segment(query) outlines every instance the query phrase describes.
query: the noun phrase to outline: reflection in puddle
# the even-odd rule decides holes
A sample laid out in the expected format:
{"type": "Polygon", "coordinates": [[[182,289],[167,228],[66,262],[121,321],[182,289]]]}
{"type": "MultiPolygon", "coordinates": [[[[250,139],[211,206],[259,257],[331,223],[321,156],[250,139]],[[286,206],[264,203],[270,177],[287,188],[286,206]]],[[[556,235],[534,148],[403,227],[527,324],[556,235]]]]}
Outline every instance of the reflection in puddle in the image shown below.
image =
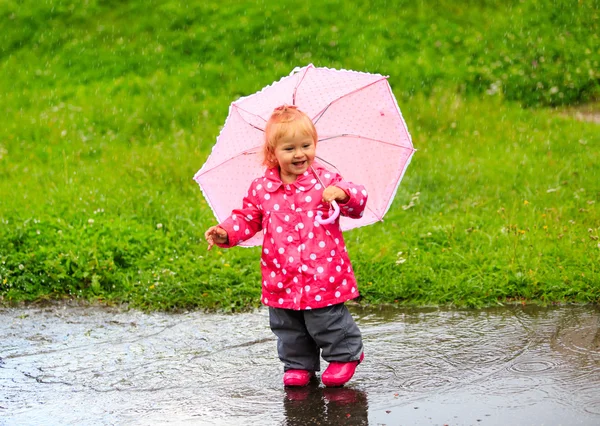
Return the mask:
{"type": "Polygon", "coordinates": [[[599,308],[566,306],[557,308],[510,308],[479,310],[440,310],[356,309],[352,310],[363,333],[366,358],[346,388],[324,389],[317,380],[305,389],[283,389],[282,372],[266,310],[234,315],[191,313],[175,315],[156,313],[123,312],[94,308],[0,309],[0,424],[113,424],[136,425],[163,424],[276,425],[331,424],[532,424],[600,424],[600,312],[599,308]]]}

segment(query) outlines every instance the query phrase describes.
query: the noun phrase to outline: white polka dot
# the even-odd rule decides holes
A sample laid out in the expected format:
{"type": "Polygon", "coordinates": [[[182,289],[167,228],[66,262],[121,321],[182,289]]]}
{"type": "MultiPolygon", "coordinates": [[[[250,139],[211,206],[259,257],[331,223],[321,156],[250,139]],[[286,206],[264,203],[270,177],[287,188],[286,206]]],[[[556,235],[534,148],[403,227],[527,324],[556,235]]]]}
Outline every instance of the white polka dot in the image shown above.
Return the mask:
{"type": "Polygon", "coordinates": [[[305,200],[307,203],[312,201],[312,197],[309,195],[305,197],[305,200]]]}
{"type": "Polygon", "coordinates": [[[308,211],[307,214],[308,217],[312,218],[314,215],[313,211],[308,211]]]}
{"type": "Polygon", "coordinates": [[[331,256],[335,256],[335,250],[332,250],[330,253],[331,256]]]}
{"type": "Polygon", "coordinates": [[[319,190],[323,187],[319,184],[316,184],[315,187],[316,190],[319,190]]]}
{"type": "Polygon", "coordinates": [[[268,299],[266,298],[264,298],[264,303],[267,304],[268,304],[268,299]]]}
{"type": "Polygon", "coordinates": [[[318,243],[319,247],[324,248],[326,244],[325,243],[324,241],[321,241],[318,243]]]}
{"type": "Polygon", "coordinates": [[[281,270],[283,271],[282,272],[284,275],[288,273],[287,272],[285,268],[281,270]]]}
{"type": "Polygon", "coordinates": [[[256,196],[256,190],[252,190],[252,195],[255,196],[256,196]]]}
{"type": "Polygon", "coordinates": [[[316,179],[312,179],[311,182],[313,185],[317,183],[317,180],[316,179]]]}
{"type": "Polygon", "coordinates": [[[341,272],[341,266],[338,265],[336,268],[336,270],[337,272],[341,272]]]}
{"type": "Polygon", "coordinates": [[[316,254],[312,253],[313,254],[309,254],[311,255],[309,256],[311,260],[316,260],[317,257],[316,254]]]}
{"type": "Polygon", "coordinates": [[[357,194],[358,192],[356,188],[351,188],[351,192],[354,194],[357,194]]]}
{"type": "Polygon", "coordinates": [[[234,231],[239,231],[240,227],[238,225],[234,225],[233,227],[234,231]]]}
{"type": "Polygon", "coordinates": [[[268,188],[272,188],[272,184],[270,181],[267,185],[268,188]]]}
{"type": "Polygon", "coordinates": [[[232,217],[233,220],[236,220],[237,219],[237,215],[235,214],[233,214],[232,217]]]}
{"type": "Polygon", "coordinates": [[[333,276],[329,278],[329,280],[332,284],[335,280],[335,279],[333,276]]]}
{"type": "Polygon", "coordinates": [[[336,239],[334,240],[337,246],[338,243],[339,245],[339,239],[338,238],[334,238],[336,239]]]}
{"type": "Polygon", "coordinates": [[[347,285],[347,281],[345,278],[342,282],[342,283],[344,286],[347,285]]]}
{"type": "Polygon", "coordinates": [[[282,282],[278,282],[277,287],[279,288],[283,288],[283,283],[282,282]]]}
{"type": "Polygon", "coordinates": [[[367,196],[367,192],[364,188],[361,192],[364,196],[367,196]]]}
{"type": "Polygon", "coordinates": [[[262,185],[260,184],[259,183],[256,187],[257,191],[258,190],[262,189],[262,185]]]}
{"type": "Polygon", "coordinates": [[[333,259],[334,258],[328,257],[327,260],[329,262],[331,262],[333,259]]]}
{"type": "Polygon", "coordinates": [[[301,271],[306,271],[308,270],[308,266],[306,265],[302,265],[301,269],[303,270],[301,271]]]}
{"type": "Polygon", "coordinates": [[[293,237],[292,236],[288,236],[287,239],[288,242],[292,242],[293,241],[293,237]]]}
{"type": "Polygon", "coordinates": [[[313,232],[309,232],[308,236],[310,240],[311,239],[314,238],[314,234],[313,232]]]}
{"type": "Polygon", "coordinates": [[[293,263],[294,261],[294,259],[291,255],[288,260],[289,260],[290,263],[293,263]]]}
{"type": "Polygon", "coordinates": [[[279,254],[283,254],[285,251],[286,250],[282,247],[278,249],[279,254]]]}
{"type": "Polygon", "coordinates": [[[266,193],[264,196],[265,199],[268,200],[270,199],[270,194],[266,193]]]}
{"type": "Polygon", "coordinates": [[[341,293],[338,291],[335,292],[335,297],[338,298],[341,296],[341,293]]]}
{"type": "Polygon", "coordinates": [[[290,288],[286,288],[286,290],[285,290],[287,294],[290,294],[291,293],[291,289],[290,288]]]}
{"type": "Polygon", "coordinates": [[[249,229],[246,229],[245,232],[246,235],[249,235],[250,233],[249,229]]]}
{"type": "Polygon", "coordinates": [[[279,300],[279,304],[283,304],[284,301],[283,298],[280,298],[279,300]]]}
{"type": "Polygon", "coordinates": [[[304,224],[301,222],[297,224],[298,229],[304,229],[305,225],[304,227],[304,224]]]}
{"type": "Polygon", "coordinates": [[[324,269],[324,268],[319,266],[318,268],[317,266],[317,272],[319,273],[323,273],[324,269]]]}
{"type": "Polygon", "coordinates": [[[274,271],[272,271],[270,275],[273,279],[276,275],[274,271]]]}
{"type": "Polygon", "coordinates": [[[293,280],[294,283],[298,283],[298,278],[296,277],[294,277],[293,280]]]}
{"type": "Polygon", "coordinates": [[[284,219],[285,221],[289,221],[290,219],[289,215],[285,215],[284,219]]]}
{"type": "Polygon", "coordinates": [[[277,232],[280,233],[284,230],[283,229],[281,226],[278,226],[276,229],[277,232]]]}
{"type": "Polygon", "coordinates": [[[355,293],[356,291],[355,287],[352,287],[351,289],[351,293],[355,293]]]}
{"type": "Polygon", "coordinates": [[[273,206],[274,210],[278,211],[280,207],[278,204],[276,204],[273,206]]]}
{"type": "Polygon", "coordinates": [[[268,248],[264,248],[264,250],[263,250],[265,254],[269,254],[269,249],[268,248]]]}
{"type": "Polygon", "coordinates": [[[319,223],[315,221],[313,225],[314,225],[315,229],[316,228],[320,227],[320,224],[319,223]]]}
{"type": "Polygon", "coordinates": [[[304,288],[304,289],[306,292],[310,291],[310,286],[308,285],[307,284],[304,288]]]}
{"type": "Polygon", "coordinates": [[[326,178],[330,178],[332,176],[328,173],[327,173],[324,175],[326,178]]]}
{"type": "Polygon", "coordinates": [[[270,239],[271,243],[272,244],[276,243],[275,242],[273,238],[270,239]]]}
{"type": "Polygon", "coordinates": [[[321,297],[322,296],[319,295],[315,296],[315,300],[318,301],[322,300],[321,299],[321,297]]]}
{"type": "Polygon", "coordinates": [[[364,200],[361,199],[359,203],[361,206],[364,204],[364,200]]]}

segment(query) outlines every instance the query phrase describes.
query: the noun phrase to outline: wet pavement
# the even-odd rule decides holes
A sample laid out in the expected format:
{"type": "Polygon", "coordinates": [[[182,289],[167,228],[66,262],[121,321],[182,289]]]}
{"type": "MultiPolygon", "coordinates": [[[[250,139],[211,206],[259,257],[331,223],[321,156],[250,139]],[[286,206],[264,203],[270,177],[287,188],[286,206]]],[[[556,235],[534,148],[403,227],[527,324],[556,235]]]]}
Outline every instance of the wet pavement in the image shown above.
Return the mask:
{"type": "Polygon", "coordinates": [[[326,389],[316,379],[308,388],[287,390],[281,384],[282,368],[276,354],[276,342],[268,327],[268,311],[231,315],[199,313],[169,314],[65,306],[48,308],[0,309],[0,424],[5,425],[310,425],[596,425],[600,424],[600,308],[587,306],[569,306],[549,308],[517,307],[482,310],[444,310],[355,309],[351,310],[363,332],[366,358],[351,382],[344,388],[326,389]]]}

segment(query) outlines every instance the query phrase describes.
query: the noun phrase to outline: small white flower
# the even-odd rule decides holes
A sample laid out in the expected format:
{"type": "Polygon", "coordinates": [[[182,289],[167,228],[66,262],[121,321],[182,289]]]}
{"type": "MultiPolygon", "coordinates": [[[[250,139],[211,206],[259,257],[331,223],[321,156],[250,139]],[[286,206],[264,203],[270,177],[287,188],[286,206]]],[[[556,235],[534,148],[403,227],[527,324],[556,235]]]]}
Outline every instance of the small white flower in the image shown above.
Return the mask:
{"type": "Polygon", "coordinates": [[[162,229],[163,225],[162,223],[158,223],[156,226],[157,229],[162,229]]]}

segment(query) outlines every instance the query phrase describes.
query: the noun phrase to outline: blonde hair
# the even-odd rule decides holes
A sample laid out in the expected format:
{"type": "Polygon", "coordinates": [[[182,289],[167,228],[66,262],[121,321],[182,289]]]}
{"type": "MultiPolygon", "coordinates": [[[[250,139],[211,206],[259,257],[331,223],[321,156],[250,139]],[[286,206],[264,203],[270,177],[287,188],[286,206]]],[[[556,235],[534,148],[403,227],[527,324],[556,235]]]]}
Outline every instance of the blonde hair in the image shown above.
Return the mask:
{"type": "Polygon", "coordinates": [[[263,147],[263,164],[268,168],[276,167],[278,164],[274,154],[277,143],[283,138],[287,136],[293,137],[297,135],[311,137],[316,145],[317,141],[317,133],[314,125],[311,119],[303,112],[299,110],[296,106],[282,105],[274,110],[265,127],[265,141],[263,147]]]}

